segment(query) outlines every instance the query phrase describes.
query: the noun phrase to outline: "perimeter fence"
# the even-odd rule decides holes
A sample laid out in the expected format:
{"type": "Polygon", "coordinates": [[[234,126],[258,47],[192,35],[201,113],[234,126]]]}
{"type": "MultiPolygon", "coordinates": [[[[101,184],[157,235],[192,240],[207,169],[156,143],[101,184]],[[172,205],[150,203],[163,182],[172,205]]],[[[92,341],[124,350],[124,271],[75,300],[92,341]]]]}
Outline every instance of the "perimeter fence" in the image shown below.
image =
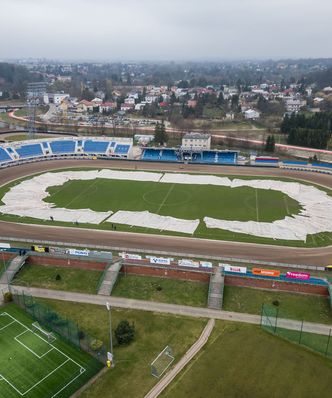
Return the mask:
{"type": "Polygon", "coordinates": [[[60,315],[54,310],[42,303],[36,301],[34,297],[22,291],[21,292],[11,287],[11,291],[13,295],[13,301],[19,306],[35,320],[39,322],[45,328],[57,334],[76,347],[88,353],[101,362],[105,364],[107,360],[107,350],[102,341],[92,337],[84,331],[73,321],[60,315]]]}
{"type": "Polygon", "coordinates": [[[305,321],[296,321],[292,320],[292,329],[285,328],[283,320],[288,317],[283,315],[283,311],[279,307],[263,304],[261,314],[261,328],[282,338],[306,347],[312,350],[332,359],[332,329],[330,329],[328,335],[318,334],[307,332],[304,327],[305,321]]]}

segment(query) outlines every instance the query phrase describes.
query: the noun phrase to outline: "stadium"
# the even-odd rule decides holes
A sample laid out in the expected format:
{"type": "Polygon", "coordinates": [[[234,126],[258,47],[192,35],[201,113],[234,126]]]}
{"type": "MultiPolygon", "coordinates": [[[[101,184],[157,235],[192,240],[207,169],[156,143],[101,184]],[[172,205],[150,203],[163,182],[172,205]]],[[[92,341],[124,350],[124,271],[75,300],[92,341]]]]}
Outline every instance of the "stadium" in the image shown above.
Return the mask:
{"type": "MultiPolygon", "coordinates": [[[[145,354],[138,362],[143,371],[132,380],[142,380],[142,394],[159,387],[159,380],[173,372],[182,355],[189,359],[209,340],[207,351],[220,349],[208,338],[214,329],[226,336],[222,325],[236,321],[260,324],[261,330],[248,332],[248,339],[259,334],[262,347],[268,349],[270,342],[264,340],[264,331],[303,345],[329,358],[332,354],[328,337],[331,332],[327,324],[314,326],[304,321],[321,321],[321,314],[307,315],[307,295],[315,304],[324,303],[324,315],[329,323],[331,287],[326,275],[331,260],[330,249],[332,237],[331,204],[332,185],[330,165],[280,161],[275,158],[257,158],[246,164],[236,151],[172,148],[138,148],[131,139],[114,137],[53,137],[0,145],[0,183],[1,187],[0,228],[1,248],[4,271],[0,276],[0,284],[11,292],[14,302],[0,311],[0,330],[5,336],[6,358],[0,362],[0,391],[10,397],[68,397],[76,390],[88,388],[88,380],[102,373],[114,350],[103,345],[93,348],[96,340],[78,326],[82,318],[89,332],[108,339],[105,331],[90,327],[105,316],[98,308],[111,301],[117,322],[124,313],[146,333],[145,354]],[[271,302],[284,302],[287,295],[303,309],[300,315],[284,306],[276,311],[271,302]],[[56,304],[54,300],[64,300],[67,294],[82,307],[66,311],[63,302],[56,304]],[[251,311],[247,306],[254,296],[259,305],[251,315],[235,313],[251,311]],[[36,369],[30,381],[22,362],[30,363],[36,369]],[[303,320],[292,324],[293,332],[285,332],[290,324],[286,318],[303,320]],[[173,336],[160,335],[172,324],[173,336]],[[190,328],[196,331],[190,338],[184,337],[190,328]],[[167,320],[168,326],[157,316],[158,312],[167,312],[159,316],[167,320]],[[232,301],[237,293],[239,298],[235,307],[232,301]],[[245,291],[250,291],[250,298],[243,297],[245,291]],[[80,283],[72,291],[76,279],[80,283]],[[201,321],[210,318],[207,324],[201,321]]],[[[117,358],[123,352],[115,346],[115,367],[117,358]]],[[[124,381],[117,375],[115,385],[124,381]]],[[[231,341],[236,338],[236,326],[231,341]]]]}

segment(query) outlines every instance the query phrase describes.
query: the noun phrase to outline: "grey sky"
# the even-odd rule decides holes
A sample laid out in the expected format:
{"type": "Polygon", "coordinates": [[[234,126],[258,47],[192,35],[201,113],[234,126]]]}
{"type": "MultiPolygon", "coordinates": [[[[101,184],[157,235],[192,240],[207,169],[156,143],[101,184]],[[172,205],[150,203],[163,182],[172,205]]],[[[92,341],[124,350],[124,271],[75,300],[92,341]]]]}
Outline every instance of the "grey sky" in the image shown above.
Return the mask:
{"type": "Polygon", "coordinates": [[[271,58],[332,57],[331,39],[332,35],[332,0],[133,0],[0,0],[0,58],[40,57],[64,59],[141,60],[207,60],[271,58]]]}

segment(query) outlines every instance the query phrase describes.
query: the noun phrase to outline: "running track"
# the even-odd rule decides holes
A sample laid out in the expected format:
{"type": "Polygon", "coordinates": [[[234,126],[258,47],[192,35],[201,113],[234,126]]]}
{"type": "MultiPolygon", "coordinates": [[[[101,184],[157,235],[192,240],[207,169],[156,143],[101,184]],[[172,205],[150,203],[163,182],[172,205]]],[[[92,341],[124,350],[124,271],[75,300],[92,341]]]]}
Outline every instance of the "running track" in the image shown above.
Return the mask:
{"type": "MultiPolygon", "coordinates": [[[[38,240],[45,240],[92,245],[101,245],[133,249],[137,248],[141,249],[185,253],[192,254],[231,257],[301,264],[323,265],[332,264],[332,246],[321,248],[297,248],[222,241],[207,240],[203,239],[157,235],[96,230],[86,229],[11,223],[0,221],[0,237],[23,238],[38,240]]],[[[322,185],[332,189],[332,177],[324,174],[269,168],[259,168],[223,166],[170,164],[107,160],[55,160],[49,161],[32,163],[0,170],[0,186],[18,178],[50,170],[77,167],[110,167],[115,168],[165,171],[219,173],[239,176],[244,175],[267,176],[294,178],[322,185]]]]}

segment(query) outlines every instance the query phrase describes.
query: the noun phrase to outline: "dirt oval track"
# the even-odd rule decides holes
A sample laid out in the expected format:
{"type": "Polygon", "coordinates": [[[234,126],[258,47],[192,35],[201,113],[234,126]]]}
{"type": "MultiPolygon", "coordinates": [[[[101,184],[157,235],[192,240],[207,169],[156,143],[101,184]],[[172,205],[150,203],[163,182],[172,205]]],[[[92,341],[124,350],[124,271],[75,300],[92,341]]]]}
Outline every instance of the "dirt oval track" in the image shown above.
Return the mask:
{"type": "MultiPolygon", "coordinates": [[[[281,262],[300,264],[325,265],[332,264],[332,246],[321,248],[298,248],[220,241],[192,238],[130,233],[74,228],[21,224],[0,221],[0,237],[23,238],[57,241],[72,243],[80,243],[90,245],[105,245],[133,249],[137,248],[142,249],[187,253],[201,255],[208,255],[281,262]]],[[[0,170],[0,186],[15,179],[42,172],[59,169],[78,167],[87,167],[132,169],[165,171],[214,173],[243,176],[265,176],[291,178],[319,184],[332,189],[332,176],[323,174],[297,171],[290,171],[282,169],[222,166],[154,163],[123,161],[82,160],[56,160],[50,161],[31,163],[0,170]]]]}

